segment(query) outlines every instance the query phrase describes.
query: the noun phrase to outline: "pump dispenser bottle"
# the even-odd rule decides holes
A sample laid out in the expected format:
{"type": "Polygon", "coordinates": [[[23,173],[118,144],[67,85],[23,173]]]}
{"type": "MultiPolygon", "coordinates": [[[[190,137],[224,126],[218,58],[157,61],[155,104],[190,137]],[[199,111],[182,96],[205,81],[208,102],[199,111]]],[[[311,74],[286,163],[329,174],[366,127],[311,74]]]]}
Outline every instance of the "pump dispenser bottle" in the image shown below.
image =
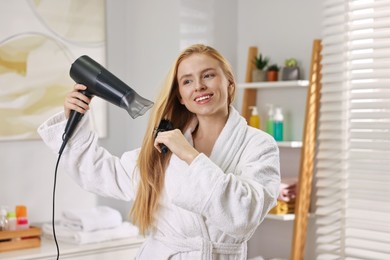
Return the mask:
{"type": "Polygon", "coordinates": [[[273,136],[274,136],[274,111],[273,106],[274,105],[270,104],[265,105],[268,107],[266,123],[266,129],[265,129],[267,133],[273,136]]]}
{"type": "Polygon", "coordinates": [[[284,117],[282,113],[282,109],[280,107],[276,107],[278,108],[275,108],[274,123],[274,137],[276,141],[283,141],[283,139],[284,117]]]}
{"type": "Polygon", "coordinates": [[[249,125],[255,128],[260,129],[260,119],[257,108],[256,106],[253,106],[249,107],[252,111],[249,121],[249,125]]]}

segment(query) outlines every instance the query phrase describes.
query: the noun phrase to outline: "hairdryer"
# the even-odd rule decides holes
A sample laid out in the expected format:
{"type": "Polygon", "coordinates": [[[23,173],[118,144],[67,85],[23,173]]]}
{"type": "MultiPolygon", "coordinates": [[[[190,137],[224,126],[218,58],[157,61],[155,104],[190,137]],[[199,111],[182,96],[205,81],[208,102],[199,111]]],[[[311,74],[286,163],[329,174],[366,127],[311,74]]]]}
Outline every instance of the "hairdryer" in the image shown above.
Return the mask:
{"type": "MultiPolygon", "coordinates": [[[[111,73],[98,63],[86,55],[83,55],[76,60],[72,65],[70,69],[70,77],[77,83],[85,85],[88,88],[82,92],[89,97],[93,96],[97,96],[105,100],[126,110],[133,119],[145,113],[154,103],[142,97],[126,84],[111,73]]],[[[60,152],[61,154],[67,142],[72,135],[78,123],[82,117],[81,113],[72,110],[71,112],[62,138],[63,142],[60,152]]]]}

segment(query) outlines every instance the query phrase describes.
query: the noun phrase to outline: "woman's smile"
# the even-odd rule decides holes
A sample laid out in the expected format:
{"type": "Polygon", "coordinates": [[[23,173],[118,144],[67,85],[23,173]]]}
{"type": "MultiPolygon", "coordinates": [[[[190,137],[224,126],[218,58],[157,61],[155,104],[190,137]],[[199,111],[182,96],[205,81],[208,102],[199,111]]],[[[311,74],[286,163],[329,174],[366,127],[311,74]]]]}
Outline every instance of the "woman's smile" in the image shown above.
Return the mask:
{"type": "Polygon", "coordinates": [[[205,95],[200,95],[195,98],[195,102],[197,102],[199,104],[204,104],[209,102],[213,95],[211,94],[203,94],[205,95]]]}

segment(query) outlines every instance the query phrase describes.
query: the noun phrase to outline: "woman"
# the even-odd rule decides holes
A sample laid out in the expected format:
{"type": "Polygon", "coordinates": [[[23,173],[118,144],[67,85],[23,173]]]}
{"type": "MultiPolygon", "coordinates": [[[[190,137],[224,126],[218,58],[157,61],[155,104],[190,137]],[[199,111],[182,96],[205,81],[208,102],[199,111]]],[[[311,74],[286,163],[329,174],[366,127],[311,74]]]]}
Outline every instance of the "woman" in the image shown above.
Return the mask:
{"type": "MultiPolygon", "coordinates": [[[[63,154],[63,165],[69,170],[69,174],[85,189],[100,195],[126,200],[135,200],[131,212],[132,220],[143,233],[148,232],[149,236],[139,252],[136,259],[246,259],[246,243],[252,235],[267,213],[276,203],[280,181],[278,148],[274,139],[262,131],[248,126],[245,120],[232,105],[236,86],[231,68],[227,61],[212,47],[201,45],[193,45],[182,52],[177,59],[154,106],[141,149],[124,153],[121,158],[116,158],[103,148],[99,147],[96,134],[90,131],[87,126],[88,116],[84,116],[63,154]],[[169,119],[173,124],[175,130],[155,133],[161,119],[169,119]],[[161,153],[160,144],[166,145],[170,151],[166,154],[161,153]]],[[[88,110],[90,99],[77,91],[85,89],[84,85],[75,85],[75,89],[65,99],[65,113],[58,114],[43,124],[39,129],[42,139],[57,152],[61,144],[61,136],[71,109],[84,113],[88,110]]]]}

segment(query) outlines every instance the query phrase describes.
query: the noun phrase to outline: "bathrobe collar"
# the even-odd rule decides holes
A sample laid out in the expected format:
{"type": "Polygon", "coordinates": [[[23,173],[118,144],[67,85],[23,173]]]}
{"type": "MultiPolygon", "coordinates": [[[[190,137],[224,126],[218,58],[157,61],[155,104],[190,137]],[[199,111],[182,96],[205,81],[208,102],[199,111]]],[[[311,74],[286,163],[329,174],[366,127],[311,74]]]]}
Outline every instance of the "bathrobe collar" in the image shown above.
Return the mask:
{"type": "MultiPolygon", "coordinates": [[[[247,123],[246,121],[233,106],[230,106],[228,119],[225,125],[215,143],[210,156],[210,159],[219,166],[222,170],[226,171],[233,160],[233,158],[244,139],[247,129],[247,123]]],[[[194,116],[185,131],[184,136],[192,146],[194,144],[192,134],[195,130],[199,122],[197,117],[194,116]]]]}

